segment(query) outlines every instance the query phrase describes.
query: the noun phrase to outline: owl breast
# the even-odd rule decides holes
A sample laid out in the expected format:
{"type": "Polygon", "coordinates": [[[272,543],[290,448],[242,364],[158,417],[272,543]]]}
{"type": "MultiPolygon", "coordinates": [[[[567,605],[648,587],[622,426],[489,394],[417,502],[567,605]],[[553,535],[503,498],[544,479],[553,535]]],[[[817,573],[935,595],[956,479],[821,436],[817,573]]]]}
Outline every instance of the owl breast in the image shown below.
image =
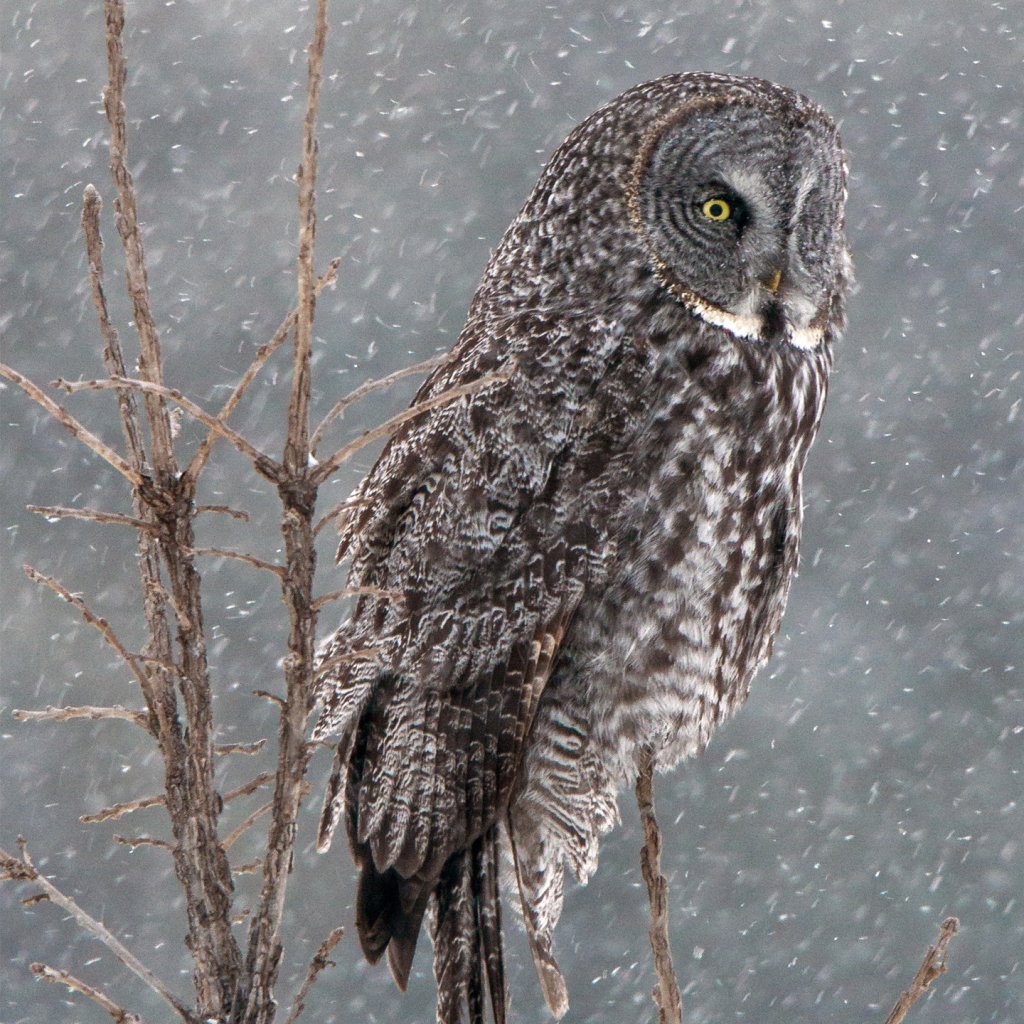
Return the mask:
{"type": "Polygon", "coordinates": [[[578,609],[551,693],[553,701],[579,702],[593,754],[613,789],[632,777],[637,744],[652,745],[662,768],[702,751],[715,724],[744,702],[754,670],[768,658],[796,566],[801,519],[801,472],[824,405],[827,355],[731,339],[724,343],[719,331],[713,339],[688,336],[666,346],[659,356],[643,428],[622,457],[615,480],[609,484],[614,550],[601,594],[578,609]]]}

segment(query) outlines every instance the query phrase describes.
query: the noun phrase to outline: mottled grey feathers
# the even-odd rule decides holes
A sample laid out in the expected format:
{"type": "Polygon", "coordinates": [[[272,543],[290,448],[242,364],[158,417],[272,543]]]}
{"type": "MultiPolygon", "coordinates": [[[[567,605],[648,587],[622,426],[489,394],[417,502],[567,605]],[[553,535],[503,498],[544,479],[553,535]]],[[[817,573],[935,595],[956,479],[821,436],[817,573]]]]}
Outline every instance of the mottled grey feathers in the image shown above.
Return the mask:
{"type": "Polygon", "coordinates": [[[652,745],[662,768],[703,749],[716,722],[739,706],[778,628],[798,554],[802,466],[819,422],[850,274],[841,221],[846,172],[835,126],[813,103],[769,82],[715,75],[674,75],[631,89],[583,122],[559,148],[492,257],[451,355],[422,386],[414,403],[499,372],[471,394],[434,407],[400,427],[350,501],[338,553],[349,561],[349,586],[365,588],[350,617],[324,645],[319,735],[339,738],[321,824],[321,849],[342,820],[358,867],[357,926],[368,959],[387,958],[404,989],[423,920],[433,938],[439,1021],[506,1019],[499,888],[514,892],[548,1005],[559,1016],[568,1004],[551,939],[562,905],[564,866],[584,881],[596,866],[599,836],[616,821],[615,793],[634,778],[637,746],[652,745]]]}

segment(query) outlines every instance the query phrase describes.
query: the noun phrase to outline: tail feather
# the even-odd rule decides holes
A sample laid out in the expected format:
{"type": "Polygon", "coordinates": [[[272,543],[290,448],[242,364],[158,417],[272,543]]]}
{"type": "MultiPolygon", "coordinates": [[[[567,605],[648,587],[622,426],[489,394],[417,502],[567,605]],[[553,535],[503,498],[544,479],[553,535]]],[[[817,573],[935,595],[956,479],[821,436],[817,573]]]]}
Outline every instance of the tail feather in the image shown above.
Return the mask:
{"type": "Polygon", "coordinates": [[[504,974],[497,854],[497,829],[493,828],[475,841],[471,849],[454,855],[446,864],[434,892],[433,936],[434,944],[434,968],[438,991],[438,1024],[461,1024],[463,1006],[467,1008],[469,1024],[486,1024],[488,1001],[493,1024],[506,1024],[506,994],[504,974]]]}

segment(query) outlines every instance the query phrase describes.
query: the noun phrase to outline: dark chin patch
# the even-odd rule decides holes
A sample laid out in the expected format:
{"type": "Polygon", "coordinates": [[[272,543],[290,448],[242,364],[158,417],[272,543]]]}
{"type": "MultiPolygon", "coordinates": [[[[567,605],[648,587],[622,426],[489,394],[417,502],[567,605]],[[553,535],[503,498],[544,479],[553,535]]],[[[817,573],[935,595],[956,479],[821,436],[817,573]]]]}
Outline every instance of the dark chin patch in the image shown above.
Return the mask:
{"type": "Polygon", "coordinates": [[[785,334],[786,324],[785,313],[781,302],[773,300],[765,304],[761,311],[763,326],[762,340],[769,343],[774,343],[782,340],[785,334]]]}

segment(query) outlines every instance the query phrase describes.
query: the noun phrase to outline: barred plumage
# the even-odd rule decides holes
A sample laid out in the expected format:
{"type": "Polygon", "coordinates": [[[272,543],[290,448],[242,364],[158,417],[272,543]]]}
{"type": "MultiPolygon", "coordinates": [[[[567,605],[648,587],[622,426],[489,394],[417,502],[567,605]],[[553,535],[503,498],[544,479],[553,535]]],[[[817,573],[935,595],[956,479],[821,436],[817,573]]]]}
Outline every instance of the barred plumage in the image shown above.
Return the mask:
{"type": "Polygon", "coordinates": [[[660,768],[702,751],[715,724],[744,701],[752,674],[768,656],[797,562],[803,463],[819,422],[851,272],[841,223],[846,177],[836,128],[819,108],[791,91],[761,80],[686,73],[634,87],[583,122],[555,154],[492,258],[451,356],[422,387],[414,403],[500,370],[500,377],[464,397],[435,407],[401,427],[351,499],[338,554],[350,561],[349,585],[371,589],[323,648],[323,711],[316,735],[340,737],[321,826],[321,849],[343,818],[360,875],[356,924],[368,959],[387,954],[397,982],[404,989],[424,917],[434,939],[439,1021],[505,1019],[499,880],[524,920],[548,1005],[559,1016],[568,1003],[551,935],[561,910],[564,865],[585,881],[597,863],[598,838],[616,821],[616,792],[634,778],[638,746],[653,747],[660,768]]]}

